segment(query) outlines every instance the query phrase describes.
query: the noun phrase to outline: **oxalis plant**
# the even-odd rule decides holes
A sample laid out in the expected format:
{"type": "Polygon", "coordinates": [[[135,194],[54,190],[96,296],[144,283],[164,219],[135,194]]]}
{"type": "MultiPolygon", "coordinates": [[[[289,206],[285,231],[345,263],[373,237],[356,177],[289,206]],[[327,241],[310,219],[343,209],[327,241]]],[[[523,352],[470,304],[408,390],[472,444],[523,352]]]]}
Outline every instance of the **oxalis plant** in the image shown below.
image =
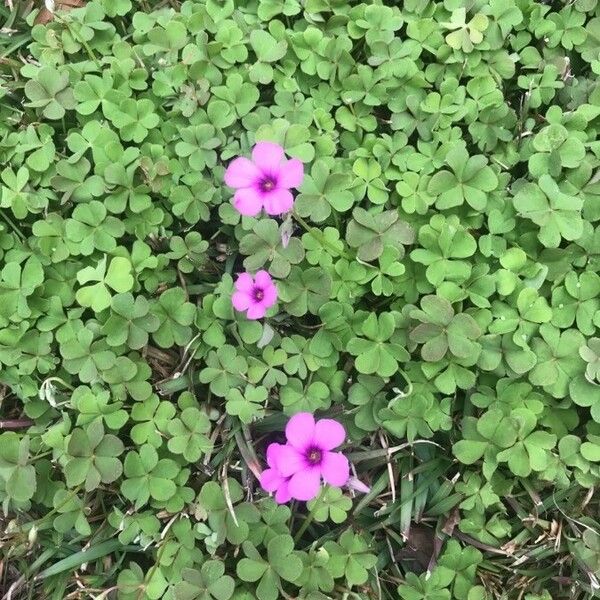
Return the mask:
{"type": "Polygon", "coordinates": [[[600,527],[596,489],[600,481],[600,93],[600,7],[596,0],[538,2],[531,0],[184,0],[100,0],[36,3],[12,0],[0,6],[0,599],[191,600],[500,600],[578,600],[595,597],[600,589],[600,527]]]}

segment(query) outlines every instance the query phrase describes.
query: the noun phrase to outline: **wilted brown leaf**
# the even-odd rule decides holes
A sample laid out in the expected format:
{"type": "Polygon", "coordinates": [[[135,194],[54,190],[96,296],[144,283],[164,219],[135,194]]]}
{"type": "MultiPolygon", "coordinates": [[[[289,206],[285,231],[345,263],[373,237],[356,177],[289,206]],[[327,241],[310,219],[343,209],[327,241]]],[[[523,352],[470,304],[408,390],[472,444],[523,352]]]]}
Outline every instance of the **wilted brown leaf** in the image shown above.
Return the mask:
{"type": "Polygon", "coordinates": [[[409,536],[406,542],[406,546],[397,552],[397,559],[406,563],[407,568],[416,573],[421,573],[426,571],[435,552],[435,529],[415,524],[409,529],[409,536]]]}
{"type": "MultiPolygon", "coordinates": [[[[85,5],[85,0],[55,0],[55,11],[63,11],[81,7],[85,5]]],[[[45,24],[53,20],[54,14],[47,9],[44,5],[35,19],[34,24],[45,24]]]]}

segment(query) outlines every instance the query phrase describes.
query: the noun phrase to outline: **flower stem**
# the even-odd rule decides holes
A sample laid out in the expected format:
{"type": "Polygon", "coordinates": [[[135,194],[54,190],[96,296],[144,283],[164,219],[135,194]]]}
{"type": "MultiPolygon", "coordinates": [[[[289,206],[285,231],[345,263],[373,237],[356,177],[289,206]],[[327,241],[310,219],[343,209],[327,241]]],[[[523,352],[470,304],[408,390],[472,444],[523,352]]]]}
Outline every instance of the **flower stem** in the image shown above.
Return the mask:
{"type": "Polygon", "coordinates": [[[237,430],[234,435],[238,448],[243,459],[247,466],[257,479],[260,480],[261,470],[260,464],[251,445],[251,441],[249,437],[249,432],[246,426],[242,424],[240,430],[237,430]]]}
{"type": "Polygon", "coordinates": [[[4,221],[8,224],[21,241],[21,242],[26,243],[26,239],[25,235],[21,232],[19,228],[9,216],[4,211],[0,210],[0,215],[4,221]]]}
{"type": "Polygon", "coordinates": [[[297,532],[294,538],[294,542],[297,543],[314,519],[317,511],[321,506],[322,501],[325,495],[325,487],[322,487],[318,495],[312,508],[306,518],[297,532]]]}
{"type": "Polygon", "coordinates": [[[79,492],[82,489],[83,485],[78,485],[78,486],[70,490],[61,503],[48,512],[42,517],[33,521],[28,522],[23,524],[21,529],[25,532],[38,525],[47,522],[57,513],[73,499],[79,492]]]}
{"type": "Polygon", "coordinates": [[[305,231],[313,236],[319,243],[323,247],[328,247],[334,254],[334,256],[341,256],[348,260],[352,259],[342,250],[330,243],[320,230],[312,227],[301,217],[294,211],[292,214],[294,218],[302,227],[305,231]]]}
{"type": "Polygon", "coordinates": [[[54,15],[54,19],[59,22],[65,25],[72,37],[83,46],[87,53],[89,57],[96,65],[100,69],[101,65],[97,57],[94,52],[89,45],[86,40],[79,36],[77,32],[71,26],[68,20],[62,18],[55,14],[54,15]]]}
{"type": "Polygon", "coordinates": [[[0,430],[13,430],[26,428],[31,426],[35,424],[33,420],[27,419],[16,419],[12,420],[0,420],[0,430]]]}

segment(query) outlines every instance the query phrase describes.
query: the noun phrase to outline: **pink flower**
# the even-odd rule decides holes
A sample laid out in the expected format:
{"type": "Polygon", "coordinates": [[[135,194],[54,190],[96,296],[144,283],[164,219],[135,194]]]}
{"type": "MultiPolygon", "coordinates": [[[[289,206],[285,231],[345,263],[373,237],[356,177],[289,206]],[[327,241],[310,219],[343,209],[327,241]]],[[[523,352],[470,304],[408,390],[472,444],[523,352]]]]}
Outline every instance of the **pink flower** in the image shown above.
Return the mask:
{"type": "Polygon", "coordinates": [[[279,215],[291,210],[294,200],[289,188],[296,188],[301,185],[304,175],[302,162],[297,159],[285,160],[283,148],[274,142],[257,142],[252,151],[252,161],[244,157],[238,157],[229,164],[225,174],[225,182],[228,186],[236,189],[233,201],[234,206],[242,215],[255,216],[263,209],[270,215],[279,215]]]}
{"type": "Polygon", "coordinates": [[[351,490],[357,491],[362,493],[367,494],[372,490],[370,488],[356,477],[350,477],[347,483],[348,488],[351,490]]]}
{"type": "Polygon", "coordinates": [[[267,271],[261,270],[256,273],[254,278],[248,273],[241,273],[238,277],[235,283],[236,290],[232,296],[232,303],[235,309],[239,311],[247,311],[247,318],[254,320],[262,318],[270,307],[274,305],[277,299],[277,289],[271,278],[270,274],[267,271]]]}
{"type": "Polygon", "coordinates": [[[284,479],[290,478],[285,485],[286,493],[298,500],[308,501],[316,497],[319,492],[322,478],[327,484],[338,487],[346,484],[349,478],[349,461],[341,452],[331,451],[344,442],[346,433],[342,425],[333,419],[322,419],[315,422],[314,417],[309,413],[298,413],[289,420],[286,429],[287,444],[278,448],[273,457],[278,474],[284,479]]]}
{"type": "Polygon", "coordinates": [[[264,490],[270,492],[275,492],[275,499],[277,503],[282,504],[288,502],[291,498],[288,486],[290,477],[283,477],[276,467],[277,461],[283,445],[276,443],[271,443],[267,449],[267,464],[271,467],[263,471],[260,477],[260,483],[264,490]]]}

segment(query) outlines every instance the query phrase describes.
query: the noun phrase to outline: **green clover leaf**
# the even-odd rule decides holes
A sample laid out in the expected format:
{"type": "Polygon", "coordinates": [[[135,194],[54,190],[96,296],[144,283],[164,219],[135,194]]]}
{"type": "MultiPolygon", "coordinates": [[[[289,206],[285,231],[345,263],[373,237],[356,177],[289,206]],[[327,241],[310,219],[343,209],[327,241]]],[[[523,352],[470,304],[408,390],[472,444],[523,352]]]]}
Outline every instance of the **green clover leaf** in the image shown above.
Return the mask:
{"type": "Polygon", "coordinates": [[[172,460],[165,458],[159,459],[157,452],[152,446],[145,444],[136,451],[129,451],[124,462],[124,472],[125,478],[121,484],[121,491],[126,498],[134,503],[137,510],[146,504],[150,498],[160,503],[164,503],[174,496],[177,490],[177,486],[174,480],[181,468],[172,460]]]}
{"type": "Polygon", "coordinates": [[[221,397],[225,397],[231,389],[245,384],[245,374],[248,368],[247,362],[243,356],[239,356],[233,346],[226,344],[220,347],[215,351],[211,351],[206,358],[206,367],[200,373],[199,378],[202,383],[209,384],[210,390],[215,394],[221,397]]]}
{"type": "Polygon", "coordinates": [[[103,326],[103,331],[106,336],[107,343],[111,346],[118,346],[125,344],[130,348],[136,350],[143,348],[148,342],[148,334],[156,331],[161,323],[156,315],[150,313],[150,304],[143,295],[135,297],[130,293],[122,293],[111,297],[111,314],[103,326]]]}
{"type": "Polygon", "coordinates": [[[86,429],[74,429],[67,442],[67,453],[69,457],[65,465],[65,473],[67,485],[72,487],[85,483],[85,491],[91,491],[97,488],[100,483],[111,483],[119,478],[123,470],[121,461],[117,457],[124,451],[124,446],[120,439],[110,433],[105,435],[101,418],[90,422],[86,429]]]}
{"type": "Polygon", "coordinates": [[[135,100],[131,98],[126,98],[121,101],[118,106],[112,105],[111,109],[106,111],[106,116],[120,131],[121,138],[125,141],[133,141],[136,143],[140,143],[147,137],[149,130],[157,126],[160,120],[158,115],[154,111],[155,107],[151,100],[147,99],[135,100]]]}
{"type": "Polygon", "coordinates": [[[464,201],[476,210],[481,211],[485,209],[487,204],[487,194],[498,187],[498,179],[495,173],[487,164],[487,159],[481,155],[470,157],[465,149],[461,146],[457,146],[447,154],[446,162],[452,171],[442,170],[432,176],[426,191],[432,196],[437,198],[435,205],[440,209],[446,209],[462,205],[464,201]]]}
{"type": "Polygon", "coordinates": [[[452,11],[450,22],[441,23],[441,25],[448,29],[454,30],[446,36],[446,41],[449,46],[456,50],[461,50],[466,53],[472,52],[475,46],[483,41],[483,32],[487,29],[489,22],[488,18],[482,13],[476,13],[467,23],[466,8],[458,8],[452,11]]]}
{"type": "Polygon", "coordinates": [[[182,288],[177,287],[165,290],[151,307],[151,313],[159,318],[160,324],[157,330],[152,333],[152,337],[161,348],[169,348],[175,344],[184,345],[191,339],[191,330],[190,326],[194,319],[196,311],[194,305],[187,301],[185,292],[182,288]]]}
{"type": "Polygon", "coordinates": [[[185,460],[192,463],[198,461],[200,457],[212,448],[212,444],[205,434],[210,431],[210,423],[206,414],[194,407],[188,407],[182,411],[180,417],[172,420],[168,426],[168,431],[171,437],[168,442],[168,449],[175,454],[182,454],[185,460]]]}
{"type": "Polygon", "coordinates": [[[410,339],[423,345],[421,349],[421,354],[423,359],[430,362],[440,361],[449,351],[456,358],[477,361],[481,347],[475,342],[482,333],[474,318],[465,313],[455,314],[451,304],[446,300],[437,296],[430,295],[422,297],[421,304],[422,310],[413,310],[410,316],[422,322],[410,331],[410,339]]]}
{"type": "Polygon", "coordinates": [[[377,315],[371,312],[362,324],[361,331],[362,337],[355,337],[350,340],[347,347],[348,351],[356,357],[356,367],[359,372],[368,375],[376,373],[383,377],[389,377],[396,373],[399,367],[399,362],[407,361],[409,356],[406,350],[393,335],[396,329],[395,316],[391,313],[383,313],[377,315]]]}
{"type": "Polygon", "coordinates": [[[339,524],[346,520],[348,511],[352,508],[352,500],[348,497],[343,495],[343,491],[339,488],[331,487],[327,486],[318,499],[308,501],[307,506],[309,510],[314,511],[315,519],[320,522],[324,522],[330,519],[334,523],[339,524]]]}
{"type": "Polygon", "coordinates": [[[247,540],[251,526],[260,520],[257,508],[252,504],[245,502],[240,502],[244,494],[242,488],[236,480],[228,479],[226,483],[229,500],[233,506],[233,511],[229,508],[224,491],[218,483],[210,481],[203,485],[198,498],[198,503],[207,516],[207,522],[210,528],[216,535],[214,542],[216,546],[223,544],[226,540],[233,544],[238,545],[247,540]]]}
{"type": "Polygon", "coordinates": [[[338,542],[330,541],[325,542],[324,547],[330,556],[328,567],[333,577],[344,577],[349,586],[361,585],[367,582],[368,576],[368,570],[374,567],[377,561],[376,556],[369,552],[370,548],[368,543],[361,535],[353,533],[351,530],[346,530],[340,537],[338,542]]]}
{"type": "Polygon", "coordinates": [[[409,245],[414,242],[414,233],[410,226],[399,218],[397,211],[385,211],[374,215],[361,208],[355,208],[352,214],[353,219],[349,222],[346,234],[346,238],[349,245],[354,248],[358,248],[357,255],[361,260],[369,262],[379,257],[386,245],[397,246],[398,244],[409,245]]]}
{"type": "Polygon", "coordinates": [[[429,224],[421,227],[418,234],[418,242],[421,247],[412,251],[409,257],[416,262],[427,266],[426,273],[427,280],[436,287],[446,280],[458,282],[466,281],[470,276],[472,267],[468,262],[461,260],[471,256],[475,253],[477,246],[475,239],[460,223],[456,216],[445,217],[441,215],[433,215],[430,220],[429,224]]]}
{"type": "Polygon", "coordinates": [[[236,416],[244,423],[249,423],[264,416],[265,412],[264,406],[267,402],[268,392],[266,388],[262,386],[255,387],[249,384],[243,392],[236,388],[232,388],[227,394],[226,399],[227,399],[226,408],[228,414],[236,416]]]}
{"type": "Polygon", "coordinates": [[[339,213],[347,212],[355,202],[355,197],[350,189],[352,180],[350,175],[346,173],[331,172],[331,169],[324,160],[316,160],[313,165],[310,174],[306,174],[295,203],[295,209],[301,217],[309,217],[314,223],[320,223],[329,218],[333,210],[339,213]]]}
{"type": "Polygon", "coordinates": [[[288,277],[291,267],[301,262],[305,254],[301,241],[295,237],[290,239],[288,245],[284,247],[278,225],[273,219],[262,219],[255,222],[252,228],[252,233],[244,235],[240,242],[240,252],[245,255],[244,266],[248,271],[255,272],[268,265],[268,270],[273,277],[280,278],[288,277]]]}
{"type": "Polygon", "coordinates": [[[581,214],[583,203],[579,198],[562,193],[554,180],[549,175],[545,174],[539,178],[538,184],[527,183],[518,190],[513,199],[513,204],[519,215],[529,219],[539,226],[538,238],[544,246],[551,248],[557,248],[563,238],[570,241],[578,239],[582,235],[583,225],[581,214]]]}
{"type": "Polygon", "coordinates": [[[3,432],[0,436],[0,480],[3,480],[5,492],[10,499],[17,503],[24,503],[31,499],[36,491],[36,471],[33,465],[29,464],[30,457],[29,448],[31,439],[27,436],[20,437],[16,432],[3,432]]]}
{"type": "Polygon", "coordinates": [[[259,582],[256,588],[256,594],[259,600],[276,600],[279,595],[278,591],[281,579],[288,581],[295,581],[300,576],[302,569],[302,561],[294,550],[294,542],[290,535],[280,535],[272,538],[267,545],[267,560],[261,557],[255,546],[246,540],[242,546],[246,557],[239,561],[237,567],[237,574],[243,581],[254,582],[259,582]]]}
{"type": "Polygon", "coordinates": [[[131,274],[131,264],[128,259],[121,257],[115,257],[111,259],[108,269],[106,268],[107,256],[102,259],[95,267],[86,267],[77,273],[77,280],[81,286],[76,293],[76,298],[80,305],[90,307],[95,311],[101,311],[110,306],[111,302],[111,289],[119,293],[124,293],[129,291],[133,288],[134,280],[131,274]],[[92,285],[84,285],[93,281],[98,282],[92,285]]]}
{"type": "Polygon", "coordinates": [[[200,571],[187,568],[182,571],[182,576],[183,580],[175,586],[174,593],[175,600],[227,600],[232,596],[235,586],[234,579],[228,575],[224,575],[225,570],[225,566],[223,562],[216,560],[209,560],[202,564],[200,571]]]}
{"type": "Polygon", "coordinates": [[[176,411],[175,407],[170,401],[160,401],[156,395],[152,395],[142,402],[137,402],[133,407],[131,413],[131,418],[135,423],[131,430],[131,437],[136,445],[141,446],[147,443],[156,448],[160,447],[163,442],[162,434],[166,434],[170,423],[175,415],[176,411]]]}
{"type": "Polygon", "coordinates": [[[34,79],[30,79],[25,85],[25,93],[29,100],[28,106],[36,108],[41,108],[43,116],[52,120],[61,119],[65,114],[66,110],[71,110],[76,107],[76,103],[72,89],[69,85],[69,78],[68,73],[59,71],[51,67],[46,66],[39,69],[34,79]]]}

